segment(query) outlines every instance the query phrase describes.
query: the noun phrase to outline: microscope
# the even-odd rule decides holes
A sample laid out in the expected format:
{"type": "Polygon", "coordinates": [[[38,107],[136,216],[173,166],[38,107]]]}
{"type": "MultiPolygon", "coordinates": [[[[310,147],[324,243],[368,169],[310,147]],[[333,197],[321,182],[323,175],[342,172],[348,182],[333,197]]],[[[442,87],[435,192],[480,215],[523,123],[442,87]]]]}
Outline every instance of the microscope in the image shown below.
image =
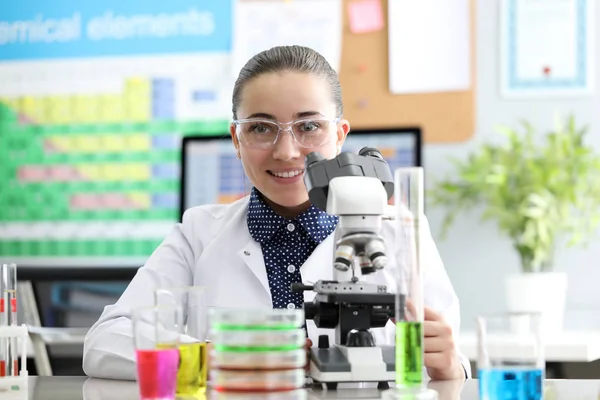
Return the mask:
{"type": "Polygon", "coordinates": [[[313,285],[293,284],[292,290],[298,292],[310,290],[316,292],[313,301],[304,303],[306,319],[312,319],[318,328],[335,329],[335,343],[331,346],[327,335],[320,335],[317,348],[311,348],[309,374],[315,384],[320,385],[325,384],[328,389],[336,389],[339,382],[378,382],[378,388],[385,389],[389,387],[388,382],[395,380],[395,346],[376,346],[370,328],[384,328],[389,319],[394,317],[395,297],[386,286],[367,282],[361,278],[384,269],[387,263],[386,246],[381,234],[383,219],[393,219],[393,207],[387,204],[394,192],[394,182],[390,167],[376,148],[364,147],[357,154],[345,152],[332,159],[325,159],[321,154],[314,152],[306,156],[304,181],[313,206],[340,218],[334,234],[333,281],[320,280],[313,285]]]}

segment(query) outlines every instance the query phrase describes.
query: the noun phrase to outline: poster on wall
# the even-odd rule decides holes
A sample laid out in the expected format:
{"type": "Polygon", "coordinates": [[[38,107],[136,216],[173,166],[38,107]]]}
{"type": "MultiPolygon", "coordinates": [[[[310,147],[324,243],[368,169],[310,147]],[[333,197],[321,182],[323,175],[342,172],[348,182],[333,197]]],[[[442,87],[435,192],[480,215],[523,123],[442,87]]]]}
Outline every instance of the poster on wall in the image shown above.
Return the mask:
{"type": "Polygon", "coordinates": [[[339,73],[341,65],[342,37],[343,32],[342,23],[342,0],[304,0],[300,1],[262,0],[240,0],[235,3],[234,14],[232,54],[232,74],[236,79],[240,71],[251,57],[264,50],[273,47],[285,45],[297,45],[310,47],[324,56],[334,70],[339,73]]]}
{"type": "Polygon", "coordinates": [[[533,97],[590,95],[593,91],[595,76],[595,19],[594,0],[501,0],[501,94],[507,97],[533,97]]]}
{"type": "Polygon", "coordinates": [[[140,265],[172,229],[179,216],[179,168],[181,139],[182,135],[226,132],[230,113],[232,79],[230,75],[232,0],[183,0],[131,2],[116,0],[97,2],[24,0],[16,7],[5,7],[0,14],[0,260],[36,265],[140,265]]]}

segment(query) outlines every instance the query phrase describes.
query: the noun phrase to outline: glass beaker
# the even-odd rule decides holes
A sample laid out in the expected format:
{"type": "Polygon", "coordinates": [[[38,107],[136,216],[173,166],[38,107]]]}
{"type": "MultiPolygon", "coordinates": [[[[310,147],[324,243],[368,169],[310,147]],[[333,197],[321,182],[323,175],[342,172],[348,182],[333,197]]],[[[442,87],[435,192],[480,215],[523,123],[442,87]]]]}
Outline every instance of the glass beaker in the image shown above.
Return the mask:
{"type": "Polygon", "coordinates": [[[502,313],[494,315],[477,317],[478,346],[478,354],[477,365],[480,399],[485,400],[535,400],[542,399],[545,370],[545,363],[544,348],[541,335],[541,315],[536,313],[502,313]]]}
{"type": "Polygon", "coordinates": [[[208,345],[206,340],[208,333],[207,311],[205,301],[205,288],[200,286],[185,286],[183,287],[161,288],[155,291],[155,300],[157,305],[179,305],[184,312],[183,325],[181,329],[182,336],[179,344],[179,353],[180,361],[177,373],[177,383],[176,392],[179,397],[196,397],[206,392],[208,376],[208,345]]]}
{"type": "Polygon", "coordinates": [[[181,333],[182,312],[179,306],[173,305],[169,306],[150,306],[133,309],[132,316],[134,343],[136,353],[137,377],[141,399],[174,399],[176,394],[176,381],[179,358],[178,346],[181,333]]]}

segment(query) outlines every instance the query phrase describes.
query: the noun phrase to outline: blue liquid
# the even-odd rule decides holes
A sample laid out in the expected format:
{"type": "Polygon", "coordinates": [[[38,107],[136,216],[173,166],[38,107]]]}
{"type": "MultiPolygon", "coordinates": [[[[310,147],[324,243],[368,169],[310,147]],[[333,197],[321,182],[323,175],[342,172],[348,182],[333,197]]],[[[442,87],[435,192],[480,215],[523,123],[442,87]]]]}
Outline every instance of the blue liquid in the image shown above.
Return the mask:
{"type": "Polygon", "coordinates": [[[478,371],[480,400],[538,400],[542,399],[543,387],[543,374],[541,369],[516,369],[505,368],[501,369],[483,369],[478,371]]]}

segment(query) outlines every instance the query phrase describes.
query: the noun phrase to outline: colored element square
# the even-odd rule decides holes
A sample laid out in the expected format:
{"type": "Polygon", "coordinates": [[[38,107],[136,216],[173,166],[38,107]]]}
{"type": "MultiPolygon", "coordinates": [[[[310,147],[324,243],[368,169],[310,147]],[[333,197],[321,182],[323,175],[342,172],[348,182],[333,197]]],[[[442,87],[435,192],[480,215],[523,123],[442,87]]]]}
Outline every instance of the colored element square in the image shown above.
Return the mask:
{"type": "Polygon", "coordinates": [[[106,164],[101,167],[101,180],[110,181],[118,181],[124,178],[120,164],[106,164]]]}
{"type": "Polygon", "coordinates": [[[131,98],[139,100],[148,99],[151,93],[151,83],[149,79],[141,77],[133,77],[135,78],[130,78],[125,81],[125,85],[124,92],[125,97],[129,99],[131,98]]]}
{"type": "Polygon", "coordinates": [[[92,123],[97,121],[99,112],[99,96],[81,95],[77,95],[72,97],[72,101],[73,105],[72,110],[72,118],[73,122],[80,123],[92,123]]]}
{"type": "Polygon", "coordinates": [[[71,104],[71,100],[69,96],[51,96],[46,99],[45,104],[47,108],[48,112],[48,118],[50,123],[57,124],[65,124],[73,122],[71,104]]]}
{"type": "Polygon", "coordinates": [[[150,150],[151,146],[151,142],[150,137],[146,134],[133,134],[133,135],[126,137],[126,147],[131,151],[146,151],[150,150]]]}
{"type": "Polygon", "coordinates": [[[97,151],[100,146],[101,141],[99,137],[90,135],[77,135],[72,138],[72,150],[76,152],[91,153],[97,151]]]}
{"type": "Polygon", "coordinates": [[[380,0],[357,0],[349,4],[348,9],[348,14],[351,33],[365,33],[382,30],[384,26],[383,14],[380,0]]]}
{"type": "Polygon", "coordinates": [[[125,100],[123,96],[119,95],[100,95],[99,120],[102,122],[121,122],[126,120],[126,115],[125,100]]]}
{"type": "Polygon", "coordinates": [[[150,180],[150,167],[146,164],[132,163],[130,164],[121,164],[121,169],[124,180],[139,181],[150,180]]]}
{"type": "Polygon", "coordinates": [[[25,96],[20,99],[20,103],[19,107],[20,111],[25,119],[29,122],[34,123],[44,123],[46,120],[46,112],[45,103],[42,98],[30,96],[25,96]]]}
{"type": "Polygon", "coordinates": [[[128,196],[131,201],[136,209],[149,209],[151,205],[151,199],[148,193],[140,192],[132,192],[134,193],[129,193],[128,196]]]}
{"type": "Polygon", "coordinates": [[[124,135],[114,134],[109,135],[105,135],[100,138],[100,148],[105,152],[123,152],[126,148],[126,143],[124,135]]]}

